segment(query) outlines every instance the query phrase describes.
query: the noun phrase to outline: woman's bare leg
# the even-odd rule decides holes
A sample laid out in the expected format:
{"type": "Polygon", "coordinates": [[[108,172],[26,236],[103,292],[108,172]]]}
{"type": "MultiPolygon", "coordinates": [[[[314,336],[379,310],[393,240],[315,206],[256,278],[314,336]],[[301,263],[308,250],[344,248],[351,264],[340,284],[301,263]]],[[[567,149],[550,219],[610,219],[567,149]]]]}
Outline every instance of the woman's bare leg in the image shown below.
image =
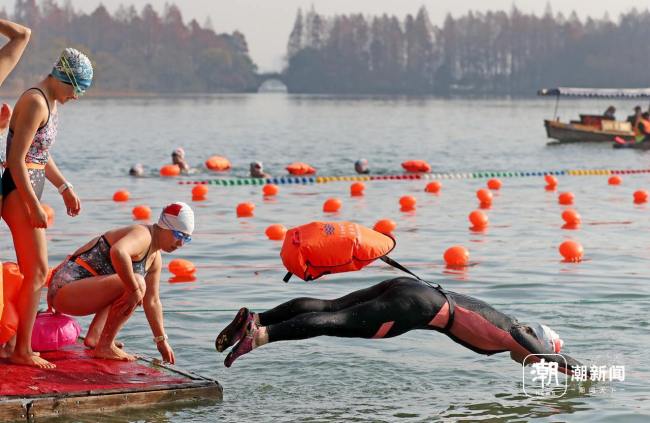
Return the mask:
{"type": "MultiPolygon", "coordinates": [[[[100,335],[103,330],[109,313],[110,307],[106,307],[100,311],[96,313],[90,325],[86,335],[84,339],[84,345],[91,349],[95,348],[99,339],[100,335]]],[[[124,348],[124,343],[117,341],[115,341],[115,346],[119,348],[124,348]]]]}

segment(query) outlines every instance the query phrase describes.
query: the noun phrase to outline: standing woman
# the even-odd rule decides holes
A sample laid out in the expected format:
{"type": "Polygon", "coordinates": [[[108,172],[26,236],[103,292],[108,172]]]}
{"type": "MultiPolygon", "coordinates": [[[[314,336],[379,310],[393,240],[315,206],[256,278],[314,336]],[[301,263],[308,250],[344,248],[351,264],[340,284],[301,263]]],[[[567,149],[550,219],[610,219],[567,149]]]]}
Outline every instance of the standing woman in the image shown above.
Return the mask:
{"type": "Polygon", "coordinates": [[[41,206],[40,201],[46,178],[56,187],[62,196],[69,215],[76,216],[80,209],[80,203],[71,185],[60,172],[49,153],[49,149],[55,140],[57,129],[57,103],[64,104],[81,96],[92,83],[93,71],[90,59],[75,49],[67,48],[63,52],[49,75],[35,86],[24,92],[18,100],[10,122],[7,140],[7,164],[2,179],[2,188],[4,195],[2,214],[11,231],[19,267],[25,278],[16,304],[19,320],[15,350],[9,358],[13,363],[52,369],[54,365],[34,354],[31,348],[32,330],[40,298],[41,289],[45,283],[48,270],[47,247],[44,230],[47,226],[47,215],[41,206]]]}

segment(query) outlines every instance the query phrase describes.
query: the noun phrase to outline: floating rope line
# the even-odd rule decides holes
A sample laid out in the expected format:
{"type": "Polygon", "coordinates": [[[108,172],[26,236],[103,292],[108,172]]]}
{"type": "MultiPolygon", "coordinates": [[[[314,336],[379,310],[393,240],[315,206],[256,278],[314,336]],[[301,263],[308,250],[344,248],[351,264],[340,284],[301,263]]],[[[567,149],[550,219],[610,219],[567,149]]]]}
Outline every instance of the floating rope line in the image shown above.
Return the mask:
{"type": "Polygon", "coordinates": [[[369,181],[404,180],[466,179],[477,179],[499,177],[503,178],[518,177],[539,177],[548,175],[561,176],[600,176],[650,173],[650,169],[623,169],[619,170],[605,169],[575,169],[571,170],[541,171],[492,171],[461,173],[429,173],[386,175],[325,176],[291,176],[268,178],[220,178],[201,180],[178,181],[178,184],[195,185],[204,184],[226,186],[239,186],[273,184],[281,185],[288,184],[304,185],[337,182],[369,181]]]}

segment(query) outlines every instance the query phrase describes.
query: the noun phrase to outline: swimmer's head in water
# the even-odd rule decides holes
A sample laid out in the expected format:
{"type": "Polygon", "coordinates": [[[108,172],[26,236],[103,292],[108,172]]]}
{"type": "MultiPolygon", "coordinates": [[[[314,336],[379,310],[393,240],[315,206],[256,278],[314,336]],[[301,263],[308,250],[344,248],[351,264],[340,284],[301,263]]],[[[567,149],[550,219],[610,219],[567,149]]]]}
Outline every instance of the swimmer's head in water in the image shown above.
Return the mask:
{"type": "Polygon", "coordinates": [[[537,323],[533,323],[528,325],[533,331],[538,340],[541,342],[544,347],[553,351],[556,353],[559,353],[564,344],[564,342],[555,331],[548,327],[548,326],[537,323]]]}
{"type": "Polygon", "coordinates": [[[142,164],[140,163],[136,163],[138,164],[133,165],[129,171],[129,174],[132,176],[142,176],[144,173],[144,168],[142,164]]]}
{"type": "Polygon", "coordinates": [[[160,228],[165,229],[170,231],[173,237],[172,241],[170,246],[161,245],[164,251],[170,252],[183,245],[191,241],[191,235],[194,229],[194,214],[190,206],[182,202],[176,202],[167,205],[162,211],[157,224],[160,228]]]}
{"type": "Polygon", "coordinates": [[[87,89],[91,86],[94,73],[92,63],[88,57],[74,48],[66,48],[61,54],[58,60],[55,64],[51,72],[51,76],[64,83],[72,86],[76,96],[83,95],[87,89]]]}
{"type": "Polygon", "coordinates": [[[179,148],[174,149],[172,153],[172,156],[176,156],[182,158],[184,158],[185,154],[184,149],[181,147],[177,147],[179,148]]]}
{"type": "Polygon", "coordinates": [[[370,172],[369,171],[368,166],[368,161],[365,159],[361,159],[356,161],[354,165],[355,169],[356,172],[361,174],[370,172]]]}

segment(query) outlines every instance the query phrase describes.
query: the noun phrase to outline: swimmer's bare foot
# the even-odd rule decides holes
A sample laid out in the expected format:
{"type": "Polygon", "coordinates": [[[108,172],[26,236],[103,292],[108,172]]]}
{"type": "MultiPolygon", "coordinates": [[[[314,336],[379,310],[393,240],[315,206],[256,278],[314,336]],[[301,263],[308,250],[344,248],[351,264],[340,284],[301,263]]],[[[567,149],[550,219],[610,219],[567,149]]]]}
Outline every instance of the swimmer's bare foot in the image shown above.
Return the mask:
{"type": "Polygon", "coordinates": [[[9,361],[15,364],[42,368],[45,369],[52,369],[56,368],[56,365],[45,360],[38,356],[31,353],[24,355],[19,354],[15,353],[9,357],[9,361]]]}
{"type": "Polygon", "coordinates": [[[130,354],[129,354],[112,344],[110,347],[97,346],[92,350],[91,355],[96,358],[105,359],[117,360],[122,361],[135,361],[136,357],[130,354]]]}
{"type": "MultiPolygon", "coordinates": [[[[97,339],[86,337],[84,340],[84,346],[89,349],[93,349],[96,347],[97,343],[97,339]]],[[[124,343],[119,341],[114,341],[114,344],[116,348],[123,349],[124,347],[124,343]]]]}

